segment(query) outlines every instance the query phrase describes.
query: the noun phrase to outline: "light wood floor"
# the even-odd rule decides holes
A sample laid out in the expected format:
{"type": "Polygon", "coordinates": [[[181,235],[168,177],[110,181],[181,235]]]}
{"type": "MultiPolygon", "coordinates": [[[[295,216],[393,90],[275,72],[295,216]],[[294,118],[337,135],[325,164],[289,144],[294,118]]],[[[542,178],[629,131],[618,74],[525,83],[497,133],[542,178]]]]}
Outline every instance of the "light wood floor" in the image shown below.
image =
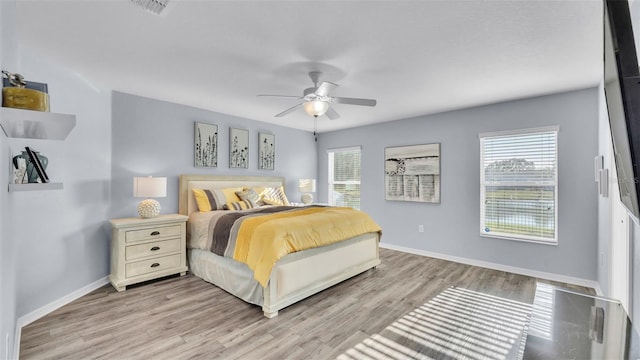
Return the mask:
{"type": "MultiPolygon", "coordinates": [[[[332,359],[366,338],[381,331],[388,325],[452,285],[528,303],[533,301],[536,279],[530,277],[481,268],[389,250],[381,249],[382,265],[280,311],[275,319],[264,318],[260,307],[248,304],[193,276],[173,277],[130,287],[120,294],[107,285],[57,310],[22,329],[20,359],[301,359],[332,359]]],[[[594,290],[554,283],[578,291],[594,294],[594,290]]]]}

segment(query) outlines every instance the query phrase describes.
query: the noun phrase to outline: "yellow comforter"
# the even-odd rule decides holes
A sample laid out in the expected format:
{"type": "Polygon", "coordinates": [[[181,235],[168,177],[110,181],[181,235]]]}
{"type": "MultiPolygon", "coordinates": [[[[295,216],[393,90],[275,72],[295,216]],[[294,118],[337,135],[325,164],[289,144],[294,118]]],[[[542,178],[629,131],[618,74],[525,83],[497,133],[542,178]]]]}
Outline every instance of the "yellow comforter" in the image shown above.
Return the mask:
{"type": "Polygon", "coordinates": [[[360,235],[373,232],[381,232],[381,228],[365,213],[351,208],[333,207],[310,207],[295,211],[270,214],[244,219],[238,230],[233,258],[248,265],[250,269],[254,271],[254,277],[263,287],[267,285],[272,268],[277,261],[287,254],[315,247],[327,245],[360,235]]]}

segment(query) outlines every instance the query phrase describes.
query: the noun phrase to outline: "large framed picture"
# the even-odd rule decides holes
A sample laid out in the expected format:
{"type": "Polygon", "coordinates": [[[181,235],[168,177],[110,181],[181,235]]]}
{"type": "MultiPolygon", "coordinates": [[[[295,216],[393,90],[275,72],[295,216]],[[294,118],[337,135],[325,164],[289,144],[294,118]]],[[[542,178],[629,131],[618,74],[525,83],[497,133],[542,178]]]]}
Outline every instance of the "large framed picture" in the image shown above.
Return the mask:
{"type": "Polygon", "coordinates": [[[275,162],[275,135],[271,134],[263,133],[259,133],[259,159],[258,168],[264,170],[274,170],[275,162]]]}
{"type": "Polygon", "coordinates": [[[230,149],[229,153],[230,157],[229,162],[229,168],[248,168],[249,158],[249,130],[230,128],[230,149]]]}
{"type": "Polygon", "coordinates": [[[435,144],[415,145],[410,146],[390,147],[385,148],[385,200],[408,201],[432,203],[440,203],[440,143],[435,144]]]}
{"type": "Polygon", "coordinates": [[[194,156],[194,165],[197,167],[217,167],[218,137],[218,129],[217,125],[195,122],[194,156]]]}

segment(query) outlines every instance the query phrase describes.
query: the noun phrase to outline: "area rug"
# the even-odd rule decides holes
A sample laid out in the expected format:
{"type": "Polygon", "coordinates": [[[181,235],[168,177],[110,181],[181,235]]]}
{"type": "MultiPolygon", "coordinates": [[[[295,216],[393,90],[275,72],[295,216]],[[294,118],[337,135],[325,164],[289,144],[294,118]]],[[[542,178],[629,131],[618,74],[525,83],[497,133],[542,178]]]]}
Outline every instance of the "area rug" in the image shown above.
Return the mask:
{"type": "Polygon", "coordinates": [[[493,359],[497,360],[518,359],[522,357],[532,305],[462,288],[453,287],[444,291],[423,305],[391,324],[378,334],[373,335],[337,357],[338,360],[431,359],[493,359]]]}

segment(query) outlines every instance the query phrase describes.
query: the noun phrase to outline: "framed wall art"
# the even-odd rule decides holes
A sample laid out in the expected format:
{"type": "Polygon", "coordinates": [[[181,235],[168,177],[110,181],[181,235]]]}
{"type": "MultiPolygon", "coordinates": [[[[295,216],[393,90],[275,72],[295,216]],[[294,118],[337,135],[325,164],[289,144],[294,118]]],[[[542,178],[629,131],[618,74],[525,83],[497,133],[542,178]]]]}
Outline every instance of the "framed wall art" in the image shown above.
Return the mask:
{"type": "Polygon", "coordinates": [[[275,162],[275,135],[271,134],[263,133],[259,133],[259,159],[258,168],[262,170],[274,170],[275,162]]]}
{"type": "Polygon", "coordinates": [[[194,165],[197,167],[217,167],[218,137],[218,126],[211,124],[195,122],[194,156],[194,165]]]}
{"type": "Polygon", "coordinates": [[[415,145],[410,146],[390,147],[385,148],[385,199],[387,200],[435,203],[440,203],[440,143],[435,144],[415,145]]]}
{"type": "Polygon", "coordinates": [[[230,157],[229,162],[229,168],[248,168],[249,158],[249,130],[230,128],[230,149],[229,153],[230,157]]]}

